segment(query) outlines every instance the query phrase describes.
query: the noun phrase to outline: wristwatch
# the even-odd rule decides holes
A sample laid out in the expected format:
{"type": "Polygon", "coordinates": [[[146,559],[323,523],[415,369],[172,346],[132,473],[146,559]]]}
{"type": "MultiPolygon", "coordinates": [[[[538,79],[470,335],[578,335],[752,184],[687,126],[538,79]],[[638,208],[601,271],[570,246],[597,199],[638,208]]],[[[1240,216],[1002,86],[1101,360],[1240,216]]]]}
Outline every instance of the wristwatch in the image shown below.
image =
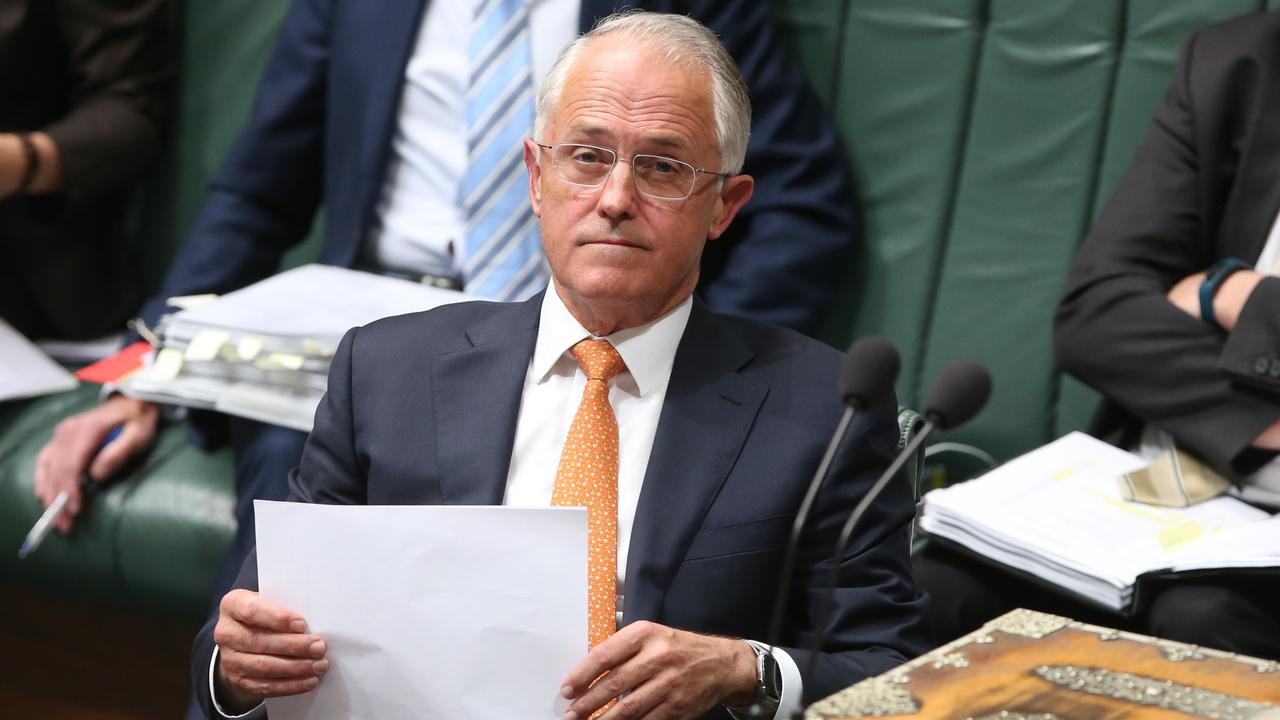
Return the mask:
{"type": "Polygon", "coordinates": [[[763,713],[758,716],[770,718],[775,715],[781,701],[782,682],[781,671],[770,646],[751,640],[743,640],[756,652],[756,662],[757,674],[755,691],[751,708],[759,708],[763,713]]]}

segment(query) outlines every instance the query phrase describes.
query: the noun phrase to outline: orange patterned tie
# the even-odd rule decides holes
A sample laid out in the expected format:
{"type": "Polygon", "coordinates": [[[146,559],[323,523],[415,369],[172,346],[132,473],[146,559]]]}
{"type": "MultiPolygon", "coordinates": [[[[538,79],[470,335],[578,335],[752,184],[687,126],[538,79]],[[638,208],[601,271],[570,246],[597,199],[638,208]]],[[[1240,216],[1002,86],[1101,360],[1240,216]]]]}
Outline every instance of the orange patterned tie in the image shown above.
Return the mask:
{"type": "Polygon", "coordinates": [[[576,344],[570,351],[588,378],[580,405],[573,419],[559,463],[552,499],[553,506],[585,506],[588,511],[588,646],[593,647],[614,633],[616,625],[616,590],[618,474],[618,429],[615,415],[609,401],[609,380],[625,369],[625,364],[616,350],[608,341],[587,339],[576,344]]]}

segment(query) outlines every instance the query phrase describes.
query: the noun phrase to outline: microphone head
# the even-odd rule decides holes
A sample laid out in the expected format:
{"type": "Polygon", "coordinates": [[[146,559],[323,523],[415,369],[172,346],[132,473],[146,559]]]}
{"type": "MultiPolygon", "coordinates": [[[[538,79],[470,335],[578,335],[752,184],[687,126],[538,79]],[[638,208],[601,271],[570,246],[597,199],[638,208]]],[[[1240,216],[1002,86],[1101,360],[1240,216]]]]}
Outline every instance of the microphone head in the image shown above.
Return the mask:
{"type": "Polygon", "coordinates": [[[923,415],[941,430],[948,430],[966,423],[980,412],[990,397],[992,386],[990,374],[985,367],[975,361],[955,361],[941,371],[930,386],[923,415]]]}
{"type": "Polygon", "coordinates": [[[841,368],[839,387],[844,403],[860,411],[877,403],[892,390],[900,368],[900,358],[896,347],[886,339],[879,337],[859,338],[851,345],[841,368]]]}

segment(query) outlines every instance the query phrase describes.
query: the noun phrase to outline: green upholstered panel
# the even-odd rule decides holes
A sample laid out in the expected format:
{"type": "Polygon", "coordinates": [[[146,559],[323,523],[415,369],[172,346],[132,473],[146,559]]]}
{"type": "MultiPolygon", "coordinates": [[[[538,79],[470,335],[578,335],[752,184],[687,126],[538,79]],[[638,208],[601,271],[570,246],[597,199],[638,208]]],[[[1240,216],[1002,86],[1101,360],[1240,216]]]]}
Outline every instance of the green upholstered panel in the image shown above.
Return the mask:
{"type": "Polygon", "coordinates": [[[1184,0],[1172,3],[1165,0],[1130,0],[1126,7],[1125,33],[1108,125],[1106,143],[1100,166],[1100,179],[1095,200],[1095,210],[1099,210],[1130,161],[1134,150],[1146,133],[1155,109],[1171,84],[1174,64],[1186,41],[1194,31],[1209,24],[1243,13],[1261,9],[1260,0],[1184,0]]]}
{"type": "Polygon", "coordinates": [[[828,107],[832,107],[836,90],[840,83],[838,59],[840,51],[841,33],[848,4],[842,1],[822,0],[772,0],[773,13],[783,28],[790,48],[801,61],[813,86],[828,107]]]}
{"type": "Polygon", "coordinates": [[[971,357],[988,365],[994,377],[994,392],[988,408],[973,424],[957,432],[955,439],[972,442],[1003,458],[1051,440],[1054,425],[1048,411],[1058,388],[1050,344],[1052,313],[1068,263],[1088,224],[1093,195],[1094,168],[1101,149],[1123,15],[1121,5],[1113,0],[1065,0],[1049,3],[997,0],[990,5],[990,22],[984,39],[957,193],[917,383],[918,390],[952,360],[971,357]]]}
{"type": "Polygon", "coordinates": [[[199,618],[209,610],[211,583],[235,531],[234,507],[234,482],[229,449],[207,454],[189,444],[185,426],[163,436],[139,474],[141,481],[132,484],[122,502],[122,512],[113,538],[120,576],[131,605],[199,618]]]}
{"type": "Polygon", "coordinates": [[[0,550],[0,580],[26,582],[116,604],[155,609],[191,618],[201,617],[207,609],[209,584],[234,530],[231,503],[232,482],[228,453],[205,454],[188,444],[183,423],[165,430],[143,464],[95,497],[70,536],[51,534],[37,553],[19,562],[15,552],[42,510],[32,491],[35,458],[59,419],[96,405],[98,386],[85,384],[78,389],[32,401],[0,404],[0,550]]]}
{"type": "Polygon", "coordinates": [[[822,336],[841,348],[857,335],[884,335],[902,349],[904,365],[898,400],[911,407],[919,402],[909,379],[915,375],[941,249],[957,181],[956,173],[968,124],[969,104],[982,23],[983,3],[973,0],[924,0],[907,4],[897,0],[863,0],[850,4],[841,61],[841,83],[835,105],[838,124],[852,158],[863,209],[865,242],[849,274],[849,280],[822,336]]]}

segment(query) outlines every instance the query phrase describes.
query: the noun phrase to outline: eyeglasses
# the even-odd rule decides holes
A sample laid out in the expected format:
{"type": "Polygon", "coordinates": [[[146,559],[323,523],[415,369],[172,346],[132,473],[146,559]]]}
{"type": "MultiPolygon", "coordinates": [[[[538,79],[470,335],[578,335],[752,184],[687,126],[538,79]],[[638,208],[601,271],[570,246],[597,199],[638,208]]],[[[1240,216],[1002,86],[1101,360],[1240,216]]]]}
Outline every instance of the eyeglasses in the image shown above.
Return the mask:
{"type": "MultiPolygon", "coordinates": [[[[668,157],[636,153],[629,162],[636,188],[642,195],[661,200],[683,200],[691,195],[700,175],[709,175],[726,178],[731,174],[711,171],[668,157]]],[[[553,165],[561,180],[571,184],[586,187],[598,187],[604,184],[619,159],[616,151],[591,145],[562,143],[554,145],[535,143],[539,147],[550,151],[553,165]]]]}

